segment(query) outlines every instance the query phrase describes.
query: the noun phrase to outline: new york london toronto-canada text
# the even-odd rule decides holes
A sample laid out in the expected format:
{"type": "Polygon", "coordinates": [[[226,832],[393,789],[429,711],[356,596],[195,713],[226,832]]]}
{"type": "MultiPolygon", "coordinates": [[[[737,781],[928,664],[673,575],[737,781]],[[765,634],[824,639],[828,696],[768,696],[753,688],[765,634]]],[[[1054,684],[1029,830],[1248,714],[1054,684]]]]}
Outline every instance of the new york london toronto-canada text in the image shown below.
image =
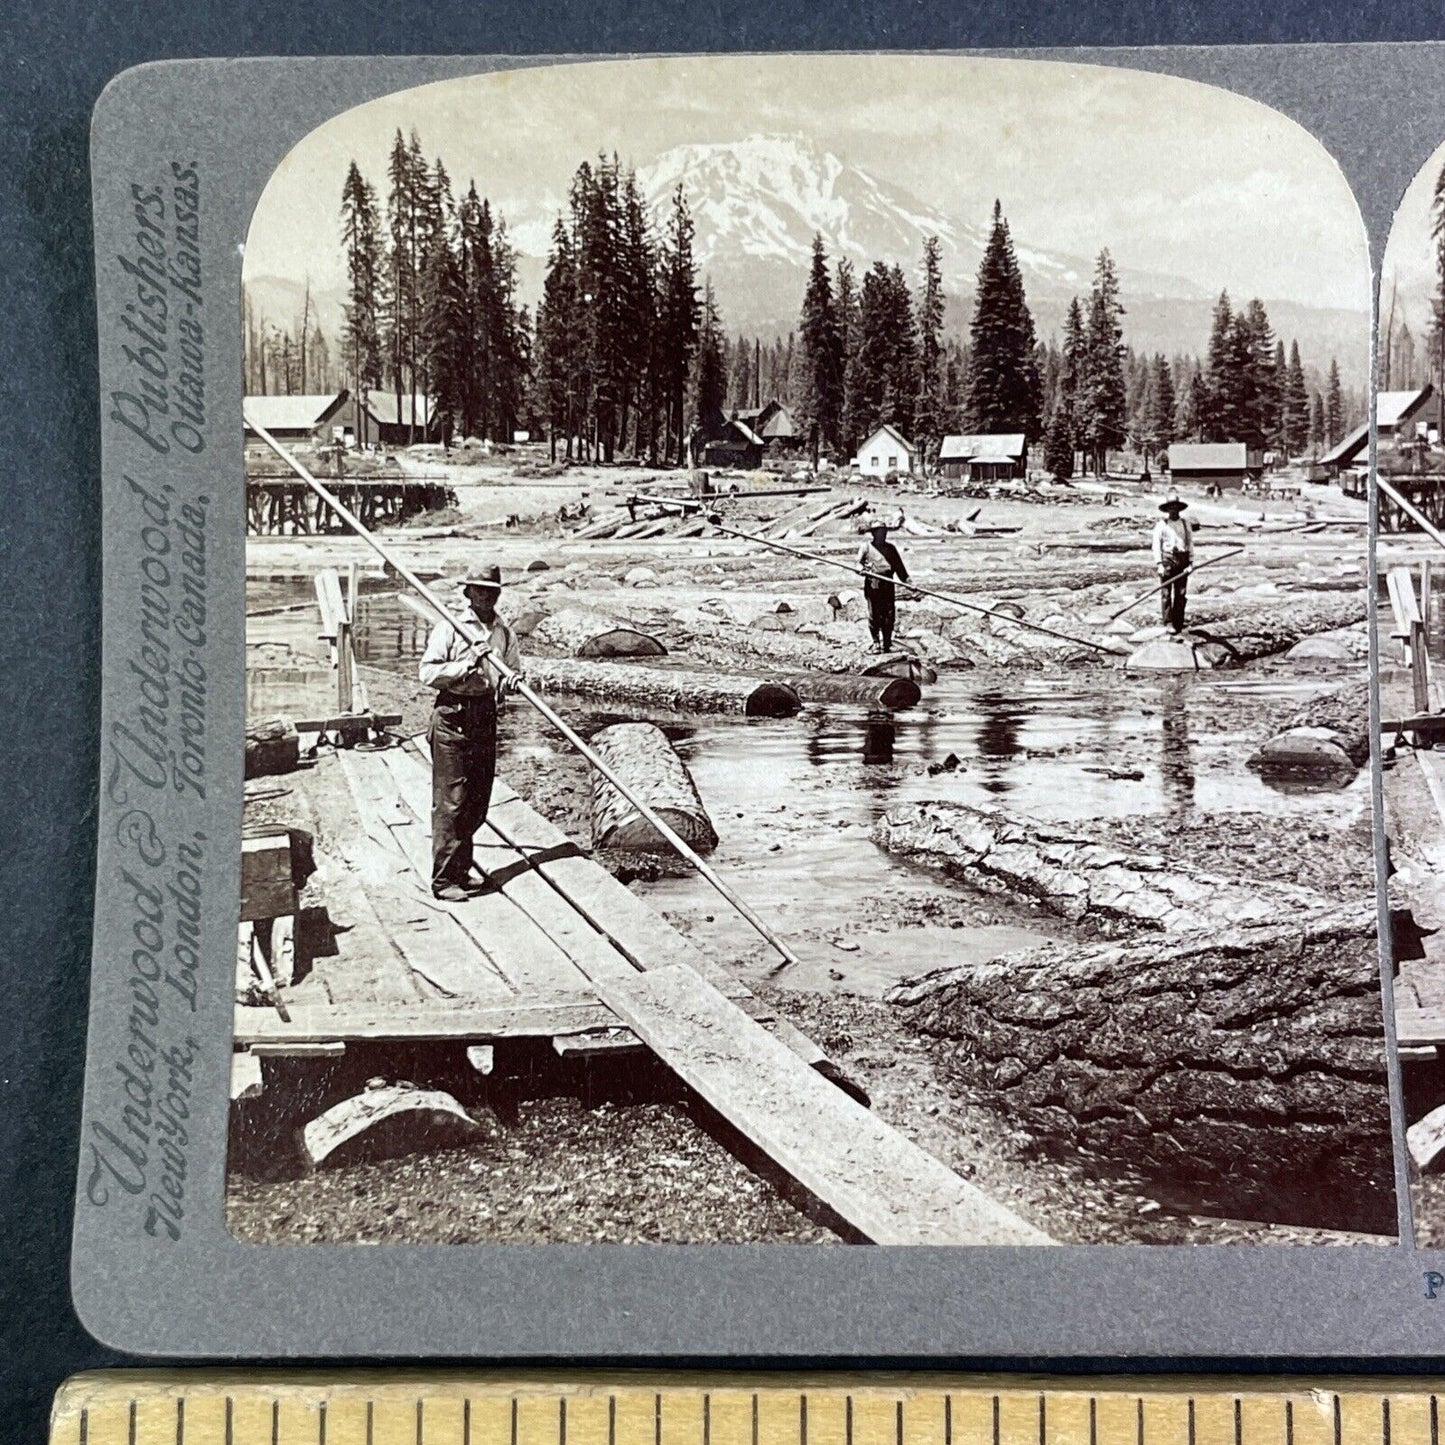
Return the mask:
{"type": "Polygon", "coordinates": [[[88,1124],[83,1165],[85,1198],[95,1207],[130,1202],[147,1234],[175,1241],[185,1220],[194,1066],[200,1048],[193,1029],[202,934],[202,885],[208,858],[207,834],[183,820],[206,797],[208,534],[208,494],[185,486],[185,463],[206,450],[205,334],[201,278],[199,175],[193,162],[172,161],[162,181],[130,184],[134,242],[112,258],[121,278],[119,384],[107,394],[106,418],[126,460],[120,506],[106,517],[133,542],[123,574],[135,592],[121,601],[129,626],[123,686],[116,689],[102,748],[102,782],[118,848],[112,885],[126,902],[126,924],[99,941],[125,979],[126,1017],[119,1047],[105,1074],[111,1088],[88,1124]]]}

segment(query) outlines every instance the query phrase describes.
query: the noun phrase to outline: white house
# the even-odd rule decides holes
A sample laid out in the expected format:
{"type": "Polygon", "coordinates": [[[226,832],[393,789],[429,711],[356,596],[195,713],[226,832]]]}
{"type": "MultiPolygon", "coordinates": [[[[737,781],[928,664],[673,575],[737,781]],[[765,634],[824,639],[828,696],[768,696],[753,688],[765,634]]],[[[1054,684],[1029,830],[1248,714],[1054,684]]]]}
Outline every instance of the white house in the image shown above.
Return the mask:
{"type": "Polygon", "coordinates": [[[916,448],[892,426],[885,424],[877,429],[860,448],[852,463],[864,475],[885,477],[891,472],[913,472],[916,448]]]}

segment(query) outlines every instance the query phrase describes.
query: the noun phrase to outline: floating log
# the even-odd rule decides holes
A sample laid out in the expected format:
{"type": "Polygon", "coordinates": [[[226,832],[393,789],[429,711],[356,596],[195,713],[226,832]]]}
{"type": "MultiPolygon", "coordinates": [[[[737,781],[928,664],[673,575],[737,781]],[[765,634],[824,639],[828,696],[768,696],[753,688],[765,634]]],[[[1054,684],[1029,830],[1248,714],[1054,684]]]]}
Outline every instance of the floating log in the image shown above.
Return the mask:
{"type": "Polygon", "coordinates": [[[1051,1152],[1076,1162],[1081,1154],[1104,1160],[1126,1177],[1146,1174],[1156,1195],[1175,1208],[1331,1228],[1393,1233],[1395,1214],[1375,917],[1372,906],[1323,915],[1300,912],[1270,927],[1229,928],[1171,941],[1145,936],[1120,944],[1067,950],[1054,946],[942,971],[891,992],[914,1028],[935,1040],[940,1068],[970,1097],[984,1096],[1051,1152]]]}
{"type": "Polygon", "coordinates": [[[362,1094],[338,1103],[303,1128],[301,1138],[306,1157],[313,1169],[332,1159],[343,1146],[365,1134],[368,1156],[384,1157],[457,1142],[475,1135],[480,1127],[451,1095],[439,1090],[420,1089],[410,1085],[371,1080],[362,1094]]]}
{"type": "Polygon", "coordinates": [[[803,706],[797,692],[784,683],[760,678],[593,660],[529,658],[527,674],[543,689],[645,708],[650,706],[681,713],[700,712],[739,713],[747,716],[780,717],[794,716],[803,706]]]}
{"type": "Polygon", "coordinates": [[[538,642],[556,649],[566,656],[584,658],[630,656],[664,656],[667,650],[659,639],[595,610],[579,607],[565,607],[543,618],[534,629],[532,635],[538,642]]]}
{"type": "Polygon", "coordinates": [[[806,703],[820,702],[853,703],[872,708],[894,711],[916,706],[921,699],[921,687],[912,678],[904,676],[855,676],[823,673],[792,674],[785,680],[806,703]]]}
{"type": "Polygon", "coordinates": [[[1064,826],[1022,821],[999,810],[957,803],[929,802],[900,805],[888,811],[876,824],[874,838],[889,851],[939,867],[984,887],[1002,887],[1035,897],[1062,917],[1176,933],[1253,922],[1268,922],[1322,909],[1325,901],[1315,892],[1296,885],[1259,879],[1235,880],[1203,872],[1179,862],[1119,849],[1064,826]]]}
{"type": "Polygon", "coordinates": [[[736,665],[739,653],[759,658],[781,671],[844,676],[875,676],[883,667],[921,683],[936,681],[937,672],[924,660],[900,651],[881,657],[866,650],[861,627],[856,640],[846,643],[813,631],[806,633],[773,632],[747,627],[715,626],[690,615],[685,623],[689,636],[684,651],[701,661],[721,665],[736,665]]]}
{"type": "MultiPolygon", "coordinates": [[[[718,836],[688,770],[662,729],[648,723],[622,723],[603,728],[589,739],[594,750],[695,850],[703,854],[717,848],[718,836]]],[[[596,847],[671,852],[672,848],[600,772],[591,771],[592,838],[596,847]]]]}

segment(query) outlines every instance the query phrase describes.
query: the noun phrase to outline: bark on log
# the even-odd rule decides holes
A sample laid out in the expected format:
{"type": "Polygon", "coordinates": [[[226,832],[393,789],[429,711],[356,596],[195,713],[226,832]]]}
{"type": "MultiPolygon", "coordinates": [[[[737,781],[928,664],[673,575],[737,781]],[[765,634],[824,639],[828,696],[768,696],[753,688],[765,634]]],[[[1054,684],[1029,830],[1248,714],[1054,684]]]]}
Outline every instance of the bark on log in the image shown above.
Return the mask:
{"type": "MultiPolygon", "coordinates": [[[[708,853],[717,846],[718,837],[689,771],[662,730],[649,723],[622,723],[603,728],[589,739],[592,748],[697,852],[708,853]]],[[[591,771],[591,821],[593,842],[596,847],[668,853],[674,849],[601,772],[591,771]]]]}
{"type": "Polygon", "coordinates": [[[1206,873],[1158,856],[1122,850],[1064,826],[1026,822],[995,809],[953,803],[927,802],[901,805],[886,812],[875,827],[874,838],[889,851],[935,866],[977,885],[1026,893],[1067,919],[1179,933],[1316,912],[1327,906],[1319,894],[1296,885],[1264,880],[1236,880],[1206,873]]]}
{"type": "Polygon", "coordinates": [[[656,637],[620,622],[600,612],[580,607],[566,607],[546,616],[533,630],[532,637],[544,646],[556,649],[564,657],[665,656],[666,648],[656,637]]]}
{"type": "MultiPolygon", "coordinates": [[[[861,675],[880,662],[879,656],[868,652],[862,644],[861,631],[857,642],[844,643],[811,631],[804,633],[761,632],[753,628],[714,626],[690,617],[684,624],[689,635],[680,649],[704,662],[723,666],[735,665],[739,653],[763,659],[780,670],[801,671],[842,676],[861,675]]],[[[924,681],[932,670],[925,661],[919,659],[920,671],[914,681],[924,681]]]]}
{"type": "Polygon", "coordinates": [[[1289,597],[1278,601],[1236,596],[1189,607],[1186,614],[1186,626],[1226,645],[1233,660],[1247,661],[1286,652],[1305,637],[1350,627],[1366,619],[1368,609],[1364,593],[1358,589],[1347,592],[1289,597]]]}
{"type": "Polygon", "coordinates": [[[1242,927],[1168,942],[1150,937],[1070,951],[1050,947],[949,970],[899,987],[890,995],[920,1032],[937,1040],[935,1052],[945,1073],[1023,1126],[1045,1149],[1076,1161],[1081,1152],[1104,1161],[1126,1177],[1143,1175],[1156,1195],[1175,1208],[1323,1227],[1388,1232],[1395,1228],[1391,1151],[1374,912],[1362,908],[1262,927],[1242,927]]]}
{"type": "Polygon", "coordinates": [[[833,702],[852,703],[883,710],[903,710],[917,705],[921,697],[921,687],[908,677],[856,676],[811,673],[789,675],[786,680],[804,702],[833,702]]]}
{"type": "Polygon", "coordinates": [[[591,660],[531,658],[527,663],[527,674],[546,691],[560,692],[644,708],[653,707],[677,713],[715,712],[772,717],[794,716],[801,708],[801,699],[787,684],[761,678],[591,660]]]}

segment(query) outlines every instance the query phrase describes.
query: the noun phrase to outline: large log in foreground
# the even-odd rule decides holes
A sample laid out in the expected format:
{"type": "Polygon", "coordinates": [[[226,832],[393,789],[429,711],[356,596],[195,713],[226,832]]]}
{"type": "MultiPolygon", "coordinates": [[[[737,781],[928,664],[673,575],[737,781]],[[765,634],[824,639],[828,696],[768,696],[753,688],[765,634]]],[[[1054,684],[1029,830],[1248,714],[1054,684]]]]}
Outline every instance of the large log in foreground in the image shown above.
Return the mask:
{"type": "MultiPolygon", "coordinates": [[[[715,850],[719,839],[689,771],[662,730],[649,723],[623,723],[601,729],[588,740],[596,753],[698,853],[715,850]]],[[[597,847],[669,852],[673,849],[608,779],[594,769],[591,776],[591,816],[593,843],[597,847]]]]}
{"type": "Polygon", "coordinates": [[[802,708],[798,693],[782,682],[723,674],[591,660],[528,658],[527,673],[544,691],[568,693],[610,703],[682,713],[713,712],[762,717],[790,717],[802,708]]]}
{"type": "Polygon", "coordinates": [[[1392,1162],[1374,911],[1364,908],[1264,927],[1243,927],[1167,941],[1155,935],[1073,951],[1050,947],[953,969],[901,986],[890,995],[919,1032],[936,1040],[934,1052],[945,1074],[1025,1128],[1043,1150],[1075,1161],[1082,1153],[1106,1161],[1125,1178],[1144,1178],[1157,1198],[1177,1209],[1341,1229],[1394,1232],[1392,1162]]]}
{"type": "Polygon", "coordinates": [[[1318,894],[1296,885],[1265,880],[1237,880],[1214,875],[1156,855],[1127,851],[1099,841],[1066,826],[1025,821],[998,810],[957,803],[923,802],[891,808],[876,824],[874,838],[889,851],[938,867],[983,887],[1003,888],[1033,896],[1058,915],[1107,927],[1119,924],[1173,933],[1316,913],[1326,904],[1318,894]]]}
{"type": "Polygon", "coordinates": [[[533,629],[532,640],[554,649],[562,655],[583,658],[630,656],[662,656],[667,650],[656,637],[592,609],[568,606],[546,616],[533,629]]]}

